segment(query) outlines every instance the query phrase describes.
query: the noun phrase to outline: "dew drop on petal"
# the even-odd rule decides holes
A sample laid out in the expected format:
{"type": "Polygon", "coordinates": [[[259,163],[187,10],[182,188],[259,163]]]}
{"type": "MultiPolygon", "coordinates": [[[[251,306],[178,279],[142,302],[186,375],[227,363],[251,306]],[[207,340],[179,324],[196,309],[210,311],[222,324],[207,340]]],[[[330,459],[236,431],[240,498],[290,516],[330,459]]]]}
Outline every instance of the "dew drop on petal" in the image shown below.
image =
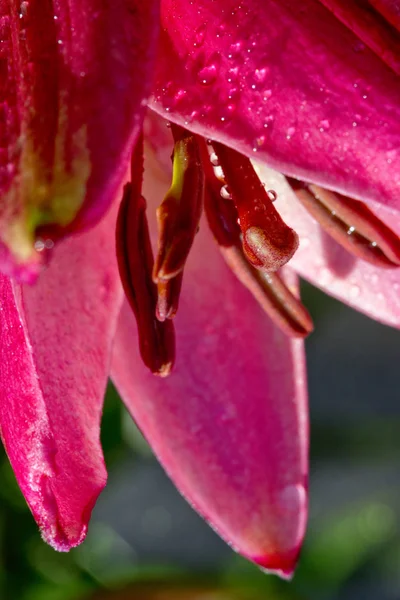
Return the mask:
{"type": "Polygon", "coordinates": [[[295,127],[290,127],[289,129],[288,127],[287,134],[287,139],[290,139],[294,134],[296,130],[295,127]]]}
{"type": "Polygon", "coordinates": [[[228,200],[232,199],[232,196],[228,186],[226,185],[225,185],[221,187],[220,194],[222,198],[228,200]]]}
{"type": "Polygon", "coordinates": [[[258,83],[262,83],[264,82],[267,75],[267,70],[266,68],[262,68],[260,69],[256,69],[254,73],[254,78],[258,83]]]}
{"type": "Polygon", "coordinates": [[[195,47],[201,47],[204,42],[206,30],[207,29],[206,24],[204,24],[197,28],[197,29],[195,33],[195,44],[194,42],[195,47]]]}
{"type": "Polygon", "coordinates": [[[218,157],[215,153],[212,153],[210,156],[210,161],[213,166],[219,166],[219,162],[218,157]]]}
{"type": "Polygon", "coordinates": [[[239,41],[230,45],[230,53],[234,55],[238,54],[241,52],[242,48],[242,43],[243,42],[239,41]]]}
{"type": "Polygon", "coordinates": [[[213,84],[217,80],[218,70],[217,65],[213,63],[209,65],[202,68],[198,73],[198,81],[201,85],[208,86],[213,84]]]}
{"type": "Polygon", "coordinates": [[[359,286],[357,285],[352,285],[350,288],[349,294],[350,298],[354,299],[359,297],[361,291],[359,286]]]}

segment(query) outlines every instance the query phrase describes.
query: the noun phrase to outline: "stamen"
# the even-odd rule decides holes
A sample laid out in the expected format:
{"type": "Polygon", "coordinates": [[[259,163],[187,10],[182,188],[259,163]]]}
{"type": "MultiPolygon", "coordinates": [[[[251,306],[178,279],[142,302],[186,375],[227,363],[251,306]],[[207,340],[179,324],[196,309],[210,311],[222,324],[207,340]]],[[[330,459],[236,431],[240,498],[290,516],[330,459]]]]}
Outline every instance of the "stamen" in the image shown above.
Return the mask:
{"type": "Polygon", "coordinates": [[[180,295],[183,278],[183,271],[173,278],[168,280],[160,280],[157,285],[158,293],[158,299],[156,311],[156,316],[159,321],[164,321],[167,319],[173,319],[178,311],[180,295]]]}
{"type": "Polygon", "coordinates": [[[249,261],[256,267],[268,271],[275,271],[287,263],[293,255],[298,247],[299,242],[297,234],[285,224],[274,206],[270,197],[260,181],[249,159],[232,149],[228,148],[217,142],[212,142],[213,148],[223,172],[225,180],[238,213],[243,239],[243,249],[249,261]]]}
{"type": "Polygon", "coordinates": [[[211,231],[220,247],[220,251],[228,265],[239,280],[250,292],[262,308],[282,331],[292,337],[306,337],[313,329],[313,325],[310,315],[306,309],[286,285],[278,273],[264,273],[250,264],[243,250],[241,239],[241,232],[237,222],[238,216],[234,203],[220,195],[221,182],[215,175],[204,140],[198,139],[206,177],[205,211],[211,231]]]}
{"type": "Polygon", "coordinates": [[[222,247],[221,251],[227,263],[240,282],[247,288],[263,309],[280,329],[288,336],[303,338],[310,334],[313,330],[313,322],[307,310],[290,290],[278,273],[264,273],[250,265],[240,248],[233,246],[229,248],[222,247]]]}
{"type": "Polygon", "coordinates": [[[175,354],[175,342],[174,327],[171,321],[160,322],[156,317],[157,287],[152,281],[153,257],[146,214],[146,202],[141,193],[143,170],[143,142],[142,137],[138,142],[132,157],[132,182],[126,184],[118,216],[116,233],[117,257],[122,283],[128,300],[137,320],[140,352],[144,362],[153,373],[164,377],[170,373],[174,362],[175,354]]]}
{"type": "Polygon", "coordinates": [[[400,238],[372,212],[364,203],[324,189],[312,184],[307,184],[291,178],[287,178],[297,197],[309,212],[327,232],[333,238],[348,251],[353,255],[376,266],[383,268],[392,268],[400,266],[400,238]]]}
{"type": "Polygon", "coordinates": [[[159,228],[159,246],[153,272],[153,280],[157,283],[166,281],[175,277],[183,270],[197,231],[202,211],[204,188],[204,175],[202,170],[198,147],[193,134],[172,123],[171,128],[175,141],[173,159],[173,178],[171,187],[157,211],[157,216],[159,228]]]}

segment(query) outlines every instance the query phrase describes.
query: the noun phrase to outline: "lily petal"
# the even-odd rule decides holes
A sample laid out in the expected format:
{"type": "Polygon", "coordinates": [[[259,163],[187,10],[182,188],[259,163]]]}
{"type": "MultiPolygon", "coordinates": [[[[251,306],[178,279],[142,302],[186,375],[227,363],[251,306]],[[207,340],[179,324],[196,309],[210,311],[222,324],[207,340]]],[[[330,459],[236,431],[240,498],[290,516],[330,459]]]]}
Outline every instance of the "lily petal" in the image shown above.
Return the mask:
{"type": "MultiPolygon", "coordinates": [[[[109,207],[126,169],[130,148],[140,129],[145,101],[150,91],[152,67],[159,20],[159,0],[118,0],[109,4],[99,0],[31,0],[23,2],[8,0],[0,3],[0,88],[2,92],[1,120],[0,189],[2,200],[0,215],[0,239],[9,249],[20,271],[25,264],[29,274],[40,269],[40,256],[35,252],[34,243],[38,229],[54,239],[72,230],[84,228],[97,222],[109,207]]],[[[14,270],[11,265],[6,271],[9,275],[14,270]]]]}
{"type": "MultiPolygon", "coordinates": [[[[203,226],[195,241],[185,272],[182,297],[176,321],[177,343],[177,362],[173,372],[166,380],[155,377],[143,366],[138,352],[136,324],[127,303],[123,305],[113,351],[112,377],[126,404],[163,465],[181,492],[224,538],[240,553],[264,567],[287,577],[292,574],[304,534],[307,509],[307,418],[303,342],[289,340],[266,317],[246,289],[242,288],[225,265],[207,228],[203,226]]],[[[150,190],[162,199],[167,185],[160,185],[159,191],[150,190]]]]}
{"type": "MultiPolygon", "coordinates": [[[[225,143],[281,172],[367,201],[371,200],[394,207],[400,208],[400,81],[394,71],[331,12],[317,0],[243,0],[239,6],[236,0],[217,1],[205,0],[189,3],[184,0],[165,0],[162,4],[162,32],[152,107],[166,117],[198,133],[225,143]]],[[[392,49],[398,62],[398,43],[392,49]]]]}
{"type": "Polygon", "coordinates": [[[64,551],[80,543],[85,536],[92,508],[107,479],[99,438],[101,410],[109,367],[110,347],[122,298],[114,252],[115,209],[91,232],[64,243],[55,251],[53,262],[34,287],[14,285],[6,276],[0,276],[0,290],[2,314],[0,429],[3,441],[20,486],[46,541],[58,550],[64,551]]]}
{"type": "MultiPolygon", "coordinates": [[[[278,210],[288,224],[294,227],[300,238],[300,246],[290,264],[300,275],[324,291],[356,309],[381,322],[396,327],[400,327],[400,268],[382,269],[355,258],[347,252],[321,229],[319,225],[308,213],[299,202],[283,176],[264,167],[259,167],[260,180],[277,192],[278,198],[275,203],[278,210]]],[[[400,235],[400,213],[382,205],[371,205],[370,207],[384,223],[400,235]]]]}

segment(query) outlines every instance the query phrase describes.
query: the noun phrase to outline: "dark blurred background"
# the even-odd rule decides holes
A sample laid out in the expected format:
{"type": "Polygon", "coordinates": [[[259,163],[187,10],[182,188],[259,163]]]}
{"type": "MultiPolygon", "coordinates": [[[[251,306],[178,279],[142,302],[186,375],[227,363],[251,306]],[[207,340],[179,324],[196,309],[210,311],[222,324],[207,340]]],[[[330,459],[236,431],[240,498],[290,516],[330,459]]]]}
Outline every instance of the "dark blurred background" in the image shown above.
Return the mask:
{"type": "Polygon", "coordinates": [[[0,600],[282,600],[398,600],[400,596],[400,474],[398,465],[400,452],[400,333],[372,321],[322,294],[309,286],[303,285],[303,299],[315,319],[316,331],[307,342],[311,421],[311,512],[306,542],[295,578],[289,584],[263,573],[233,553],[190,508],[176,491],[154,459],[149,448],[129,418],[111,385],[108,391],[102,430],[102,437],[109,473],[109,483],[94,511],[89,535],[83,545],[67,554],[58,554],[42,542],[32,518],[17,487],[6,457],[1,454],[0,519],[0,600]]]}

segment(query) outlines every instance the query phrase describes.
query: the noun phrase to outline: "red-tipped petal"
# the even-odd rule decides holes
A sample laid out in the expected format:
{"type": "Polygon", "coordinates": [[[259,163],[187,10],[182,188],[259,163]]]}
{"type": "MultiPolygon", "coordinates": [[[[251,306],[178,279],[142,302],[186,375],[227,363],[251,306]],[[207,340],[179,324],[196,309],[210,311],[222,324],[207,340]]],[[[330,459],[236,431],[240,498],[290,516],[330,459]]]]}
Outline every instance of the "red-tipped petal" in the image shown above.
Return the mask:
{"type": "Polygon", "coordinates": [[[0,89],[2,93],[2,104],[0,108],[0,189],[2,200],[0,212],[0,239],[11,251],[11,257],[20,272],[26,264],[27,273],[40,270],[40,256],[35,252],[34,243],[38,230],[53,238],[95,224],[109,207],[126,169],[131,146],[141,126],[145,101],[150,91],[152,66],[159,22],[159,0],[116,0],[110,3],[102,0],[31,0],[24,2],[9,0],[0,3],[0,89]]]}
{"type": "Polygon", "coordinates": [[[122,297],[114,253],[114,236],[115,216],[114,212],[91,232],[61,245],[55,250],[53,262],[34,287],[13,285],[8,278],[0,276],[0,288],[2,316],[0,429],[3,441],[20,486],[46,541],[59,550],[67,550],[81,542],[85,536],[92,508],[106,481],[106,473],[99,439],[102,404],[108,372],[110,348],[122,297]]]}
{"type": "MultiPolygon", "coordinates": [[[[204,223],[196,239],[186,267],[179,312],[176,316],[177,356],[175,371],[165,380],[153,377],[142,364],[137,347],[137,333],[133,316],[126,302],[122,310],[113,353],[112,376],[129,409],[160,460],[182,493],[222,536],[240,553],[264,567],[286,576],[293,572],[304,533],[307,509],[307,415],[303,344],[289,339],[278,330],[265,315],[246,289],[240,285],[225,264],[204,223]]],[[[168,182],[145,192],[148,199],[161,196],[168,182]]],[[[158,186],[155,176],[151,185],[158,186]]]]}
{"type": "MultiPolygon", "coordinates": [[[[184,0],[165,0],[162,4],[162,21],[161,48],[158,60],[153,108],[171,120],[207,137],[220,141],[262,161],[279,171],[330,188],[359,199],[371,200],[394,207],[400,207],[400,78],[384,60],[320,2],[313,0],[252,0],[216,2],[201,0],[191,3],[184,0]]],[[[383,22],[384,32],[394,29],[387,20],[383,22]]],[[[361,2],[349,2],[356,20],[356,7],[361,2]]],[[[394,12],[393,4],[381,1],[388,10],[394,12]]],[[[398,43],[392,49],[399,64],[398,43]]]]}
{"type": "Polygon", "coordinates": [[[302,342],[290,340],[277,330],[229,273],[213,249],[208,253],[213,265],[205,271],[199,260],[197,270],[192,261],[187,270],[185,286],[177,319],[177,337],[178,357],[174,373],[162,381],[148,375],[138,356],[135,325],[128,307],[124,305],[115,343],[112,376],[129,409],[163,465],[182,493],[234,549],[265,568],[287,575],[293,572],[304,533],[307,508],[307,482],[306,467],[307,437],[304,364],[302,342]]]}
{"type": "MultiPolygon", "coordinates": [[[[322,230],[319,224],[310,216],[297,199],[293,191],[282,176],[270,170],[260,167],[259,172],[261,180],[274,189],[278,195],[276,206],[288,224],[296,229],[300,239],[299,248],[290,264],[299,274],[324,291],[369,316],[394,327],[400,327],[400,268],[383,269],[356,258],[350,254],[322,230]]],[[[370,204],[370,207],[376,215],[394,231],[400,235],[400,213],[383,206],[370,204]]]]}

